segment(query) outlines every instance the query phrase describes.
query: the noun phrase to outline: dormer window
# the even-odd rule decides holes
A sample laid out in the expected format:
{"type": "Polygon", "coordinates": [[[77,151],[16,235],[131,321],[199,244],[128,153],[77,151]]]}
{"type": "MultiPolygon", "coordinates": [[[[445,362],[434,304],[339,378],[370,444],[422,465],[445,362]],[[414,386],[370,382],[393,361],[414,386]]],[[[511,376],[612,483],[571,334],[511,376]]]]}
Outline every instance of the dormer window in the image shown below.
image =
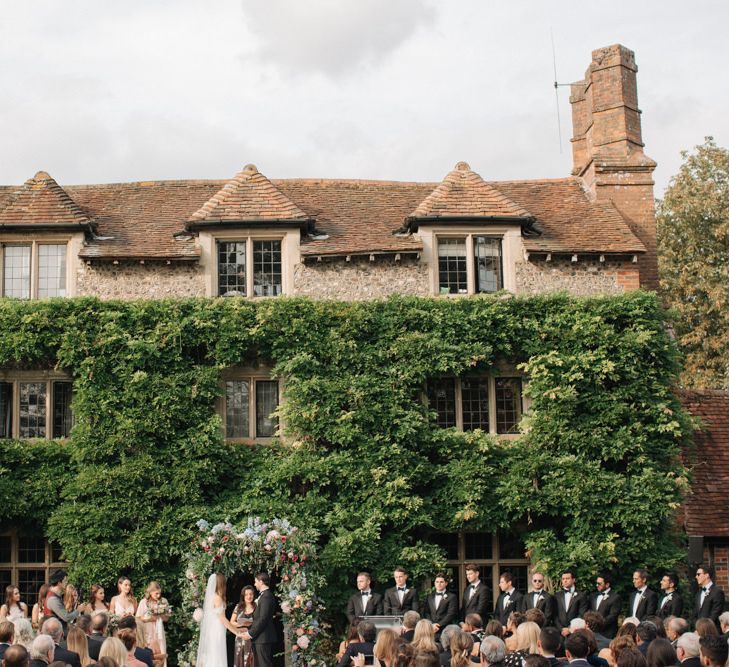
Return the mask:
{"type": "Polygon", "coordinates": [[[282,252],[280,240],[255,240],[248,239],[237,241],[217,241],[218,271],[218,296],[279,296],[282,292],[282,252]]]}
{"type": "Polygon", "coordinates": [[[66,296],[67,243],[3,243],[0,259],[2,263],[2,297],[22,299],[60,297],[66,296]]]}
{"type": "Polygon", "coordinates": [[[438,285],[440,294],[490,293],[503,289],[502,266],[502,237],[469,234],[461,237],[437,236],[438,258],[438,285]]]}

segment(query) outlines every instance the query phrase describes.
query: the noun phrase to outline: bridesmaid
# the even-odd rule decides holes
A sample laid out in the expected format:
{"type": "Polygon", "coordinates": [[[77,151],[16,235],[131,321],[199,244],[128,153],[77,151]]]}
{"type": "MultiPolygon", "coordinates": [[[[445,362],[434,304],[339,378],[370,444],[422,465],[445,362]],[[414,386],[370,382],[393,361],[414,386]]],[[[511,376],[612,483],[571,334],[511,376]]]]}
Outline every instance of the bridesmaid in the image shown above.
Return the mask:
{"type": "MultiPolygon", "coordinates": [[[[249,585],[244,587],[241,592],[239,602],[236,606],[231,616],[230,621],[233,625],[239,628],[246,628],[251,625],[255,608],[254,597],[255,599],[255,591],[254,587],[249,585]]],[[[252,642],[249,640],[244,640],[241,635],[237,635],[235,642],[235,650],[233,667],[253,667],[254,663],[252,642]]]]}
{"type": "MultiPolygon", "coordinates": [[[[146,590],[144,598],[140,602],[136,614],[141,623],[146,646],[152,650],[155,655],[167,655],[164,623],[169,621],[169,605],[166,599],[162,597],[162,589],[157,582],[151,581],[146,590]]],[[[166,667],[166,656],[163,665],[166,667]]]]}
{"type": "Polygon", "coordinates": [[[12,621],[17,618],[27,618],[27,605],[20,600],[20,593],[17,587],[11,585],[6,588],[5,602],[0,609],[0,621],[8,620],[12,621]]]}
{"type": "Polygon", "coordinates": [[[109,613],[121,617],[135,614],[137,607],[137,601],[132,592],[131,580],[125,576],[121,576],[118,580],[118,595],[112,597],[109,607],[109,613]]]}
{"type": "Polygon", "coordinates": [[[44,607],[50,586],[45,582],[40,588],[38,594],[38,600],[34,605],[32,609],[32,627],[37,632],[41,627],[44,620],[44,607]]]}
{"type": "Polygon", "coordinates": [[[109,608],[105,601],[105,590],[100,584],[94,584],[91,588],[89,601],[82,607],[83,613],[93,616],[96,613],[109,613],[109,608]]]}
{"type": "Polygon", "coordinates": [[[79,597],[77,588],[71,584],[68,584],[64,592],[63,600],[64,606],[67,612],[73,612],[77,608],[78,604],[78,599],[79,597]]]}

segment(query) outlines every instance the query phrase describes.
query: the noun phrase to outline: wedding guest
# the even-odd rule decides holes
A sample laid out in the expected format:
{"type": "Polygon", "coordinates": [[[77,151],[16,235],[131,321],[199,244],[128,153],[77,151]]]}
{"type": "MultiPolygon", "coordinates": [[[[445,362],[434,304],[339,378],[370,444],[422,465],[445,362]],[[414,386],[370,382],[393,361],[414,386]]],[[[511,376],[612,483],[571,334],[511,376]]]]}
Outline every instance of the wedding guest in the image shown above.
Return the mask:
{"type": "Polygon", "coordinates": [[[427,596],[424,607],[424,619],[431,620],[436,635],[439,636],[441,629],[445,626],[456,622],[458,614],[458,604],[457,595],[447,593],[447,587],[448,581],[445,573],[438,573],[434,579],[435,591],[427,596]]]}
{"type": "Polygon", "coordinates": [[[612,577],[609,573],[605,572],[596,577],[596,592],[591,596],[590,605],[590,610],[597,612],[602,616],[603,620],[602,633],[606,638],[611,639],[615,637],[618,627],[618,618],[622,609],[622,601],[620,596],[612,590],[612,577]]]}
{"type": "Polygon", "coordinates": [[[523,665],[525,667],[551,667],[550,661],[541,655],[535,654],[529,654],[525,659],[523,665]]]}
{"type": "Polygon", "coordinates": [[[676,648],[676,653],[680,667],[701,667],[700,652],[700,638],[695,632],[685,632],[678,640],[676,648]]]}
{"type": "Polygon", "coordinates": [[[88,642],[86,634],[79,628],[74,625],[69,627],[66,645],[67,649],[78,654],[81,665],[81,667],[87,667],[92,662],[88,650],[88,642]]]}
{"type": "Polygon", "coordinates": [[[729,641],[729,612],[723,612],[719,617],[719,621],[721,636],[722,636],[729,641]]]}
{"type": "Polygon", "coordinates": [[[627,649],[636,649],[635,641],[628,635],[620,635],[619,632],[615,639],[611,641],[609,649],[609,655],[607,655],[603,652],[601,652],[601,657],[604,657],[608,662],[611,667],[615,667],[617,663],[620,654],[627,649]]]}
{"type": "Polygon", "coordinates": [[[416,625],[413,639],[411,644],[416,654],[427,653],[432,653],[437,657],[439,653],[435,638],[435,626],[429,619],[421,619],[416,625]]]}
{"type": "Polygon", "coordinates": [[[565,640],[565,653],[569,662],[572,667],[589,667],[590,663],[586,660],[589,654],[589,644],[587,636],[580,630],[569,635],[565,640]]]}
{"type": "Polygon", "coordinates": [[[371,590],[371,577],[369,573],[365,572],[359,572],[356,579],[357,587],[357,592],[350,597],[347,604],[346,615],[350,624],[362,616],[379,615],[383,615],[383,604],[382,595],[371,590]]]}
{"type": "MultiPolygon", "coordinates": [[[[234,609],[231,615],[230,622],[235,626],[241,628],[248,627],[252,624],[253,616],[256,606],[254,601],[256,592],[253,586],[247,585],[241,590],[239,602],[234,609]]],[[[254,659],[252,641],[243,639],[240,635],[236,634],[233,667],[253,667],[254,659]]]]}
{"type": "Polygon", "coordinates": [[[658,604],[658,597],[656,593],[647,586],[648,574],[647,570],[643,569],[639,569],[634,571],[632,579],[635,590],[630,594],[628,609],[630,615],[637,618],[642,621],[648,616],[653,616],[656,612],[658,604]]]}
{"type": "Polygon", "coordinates": [[[122,617],[135,614],[137,607],[137,601],[132,592],[132,587],[131,580],[125,576],[120,576],[117,583],[118,589],[118,594],[111,599],[109,607],[109,612],[122,617]]]}
{"type": "Polygon", "coordinates": [[[500,621],[502,625],[506,625],[510,614],[515,611],[520,611],[522,607],[523,594],[516,590],[513,584],[513,575],[508,570],[500,574],[499,583],[499,587],[501,591],[496,603],[494,611],[494,617],[500,621]]]}
{"type": "Polygon", "coordinates": [[[729,654],[727,642],[720,637],[706,637],[700,639],[700,656],[703,667],[723,667],[727,664],[728,652],[729,654]]]}
{"type": "Polygon", "coordinates": [[[128,667],[145,667],[145,663],[135,658],[135,649],[137,641],[136,632],[131,628],[122,628],[117,634],[118,639],[124,644],[127,652],[127,663],[128,667]]]}
{"type": "Polygon", "coordinates": [[[664,638],[658,638],[650,644],[647,654],[647,659],[648,667],[673,667],[677,661],[677,656],[676,652],[671,645],[670,641],[664,638]]]}
{"type": "Polygon", "coordinates": [[[540,609],[536,608],[531,608],[523,612],[525,621],[533,622],[537,624],[540,628],[544,627],[546,623],[546,618],[544,613],[540,609]]]}
{"type": "Polygon", "coordinates": [[[570,622],[573,618],[582,617],[589,608],[589,601],[586,594],[576,589],[576,580],[574,570],[567,568],[561,573],[561,590],[555,594],[556,604],[556,613],[554,619],[554,624],[565,638],[569,633],[569,626],[570,622]]]}
{"type": "Polygon", "coordinates": [[[18,588],[12,585],[6,587],[6,592],[4,604],[0,608],[0,621],[10,620],[11,621],[16,618],[23,618],[28,616],[28,611],[27,606],[20,598],[20,592],[18,588]]]}
{"type": "Polygon", "coordinates": [[[2,663],[3,667],[29,667],[29,653],[26,647],[20,644],[16,644],[10,646],[5,652],[2,663]]]}
{"type": "Polygon", "coordinates": [[[0,624],[0,659],[2,659],[4,653],[11,644],[12,644],[15,631],[15,627],[11,621],[2,621],[0,624]]]}
{"type": "Polygon", "coordinates": [[[401,616],[408,610],[419,612],[419,602],[417,592],[414,587],[407,587],[408,573],[403,567],[398,567],[394,569],[393,578],[395,582],[395,586],[387,589],[384,594],[383,609],[385,615],[392,615],[401,616]]]}
{"type": "Polygon", "coordinates": [[[666,620],[669,616],[675,616],[680,617],[683,612],[683,599],[680,593],[677,589],[678,582],[678,578],[676,574],[671,572],[666,572],[661,579],[660,586],[663,594],[658,604],[657,615],[666,620]]]}
{"type": "Polygon", "coordinates": [[[487,623],[484,629],[485,636],[493,636],[503,640],[504,629],[500,622],[494,619],[490,619],[487,623]]]}
{"type": "Polygon", "coordinates": [[[105,657],[100,657],[96,664],[97,664],[97,667],[124,667],[117,664],[117,662],[112,658],[108,656],[103,656],[105,657]]]}
{"type": "Polygon", "coordinates": [[[541,629],[538,641],[538,651],[548,662],[550,667],[556,667],[560,664],[560,660],[556,656],[561,647],[561,634],[556,628],[548,626],[541,629]]]}
{"type": "Polygon", "coordinates": [[[17,618],[12,621],[15,629],[13,643],[22,645],[27,649],[29,649],[35,635],[30,620],[26,618],[17,618]]]}
{"type": "Polygon", "coordinates": [[[75,622],[75,626],[83,631],[87,635],[89,635],[91,631],[91,627],[92,619],[90,615],[83,613],[81,613],[77,618],[75,622]]]}
{"type": "Polygon", "coordinates": [[[696,579],[699,589],[696,595],[694,608],[696,618],[710,618],[718,628],[718,617],[724,610],[725,599],[723,590],[713,583],[714,573],[714,569],[706,564],[696,569],[696,579]]]}
{"type": "Polygon", "coordinates": [[[39,634],[32,642],[30,654],[30,667],[45,667],[54,661],[55,646],[52,638],[44,634],[39,634]]]}
{"type": "Polygon", "coordinates": [[[81,667],[79,655],[75,652],[67,650],[60,645],[64,637],[64,633],[62,625],[59,619],[55,618],[48,618],[43,624],[41,628],[41,634],[50,636],[55,644],[54,659],[64,661],[72,667],[81,667]]]}
{"type": "MultiPolygon", "coordinates": [[[[543,573],[536,571],[532,574],[531,582],[532,584],[532,591],[525,595],[522,600],[522,611],[526,613],[533,609],[538,609],[544,614],[544,620],[539,626],[543,627],[552,625],[555,612],[555,598],[544,589],[545,577],[543,573]]],[[[527,620],[534,620],[533,616],[527,620]]]]}
{"type": "Polygon", "coordinates": [[[50,586],[46,582],[39,588],[37,600],[33,606],[31,614],[32,627],[36,631],[38,631],[42,624],[44,619],[43,611],[50,586]]]}
{"type": "Polygon", "coordinates": [[[477,613],[472,613],[467,615],[464,621],[461,625],[462,630],[470,634],[472,639],[471,662],[480,663],[480,643],[485,634],[481,617],[477,613]]]}
{"type": "Polygon", "coordinates": [[[98,612],[109,612],[109,607],[105,601],[105,590],[100,584],[95,584],[91,586],[89,600],[80,610],[84,613],[92,615],[98,612]]]}
{"type": "Polygon", "coordinates": [[[526,621],[525,614],[515,611],[510,614],[505,628],[504,639],[507,652],[510,651],[516,650],[517,643],[516,636],[516,631],[519,626],[526,621]]]}
{"type": "Polygon", "coordinates": [[[617,662],[617,667],[647,667],[647,661],[641,652],[637,649],[632,649],[628,648],[621,652],[617,662]]]}
{"type": "Polygon", "coordinates": [[[668,617],[664,625],[667,638],[672,642],[675,648],[677,640],[688,631],[689,626],[687,621],[683,617],[668,617]]]}
{"type": "Polygon", "coordinates": [[[92,615],[91,627],[91,631],[88,637],[88,642],[89,654],[91,658],[98,661],[101,647],[106,637],[106,630],[108,623],[108,615],[103,612],[92,615]]]}
{"type": "Polygon", "coordinates": [[[481,581],[479,567],[473,563],[467,563],[465,566],[466,577],[468,581],[468,585],[464,591],[463,598],[463,604],[461,610],[461,618],[464,619],[470,613],[477,613],[484,620],[491,616],[492,606],[492,601],[491,590],[486,584],[481,581]]]}
{"type": "Polygon", "coordinates": [[[358,633],[357,642],[351,643],[338,663],[338,667],[348,667],[353,657],[361,653],[366,656],[373,655],[375,640],[377,633],[376,627],[373,623],[366,621],[360,621],[357,627],[358,633]]]}
{"type": "Polygon", "coordinates": [[[404,640],[409,643],[413,641],[415,627],[421,619],[421,615],[417,612],[409,609],[403,616],[401,635],[404,640]]]}
{"type": "MultiPolygon", "coordinates": [[[[397,667],[397,661],[399,650],[401,645],[410,646],[401,639],[394,630],[388,628],[384,628],[377,634],[377,640],[373,649],[374,656],[379,663],[385,667],[397,667]]],[[[363,667],[364,663],[364,655],[356,656],[353,661],[356,667],[363,667]]]]}
{"type": "MultiPolygon", "coordinates": [[[[137,639],[137,644],[134,650],[134,656],[135,658],[149,667],[154,667],[154,655],[152,650],[140,644],[139,639],[137,639]]],[[[134,633],[135,637],[139,636],[138,631],[138,627],[134,616],[125,616],[119,621],[118,630],[126,629],[130,630],[134,633]]]]}
{"type": "MultiPolygon", "coordinates": [[[[108,637],[101,646],[99,661],[100,662],[107,657],[115,661],[116,665],[119,667],[132,667],[128,660],[128,652],[124,643],[117,637],[108,637]]],[[[138,665],[133,666],[138,667],[138,665]]]]}
{"type": "Polygon", "coordinates": [[[657,631],[655,625],[649,622],[645,621],[638,624],[636,628],[636,644],[639,652],[646,656],[649,646],[657,638],[657,631]]]}
{"type": "Polygon", "coordinates": [[[585,613],[584,620],[586,627],[592,632],[599,651],[609,647],[610,639],[602,634],[602,630],[604,626],[604,620],[601,614],[595,611],[589,611],[585,613]]]}
{"type": "Polygon", "coordinates": [[[504,667],[521,667],[523,659],[528,655],[538,652],[538,644],[540,633],[540,628],[534,622],[523,622],[516,628],[516,648],[506,654],[504,661],[504,667]]]}
{"type": "Polygon", "coordinates": [[[451,624],[444,627],[441,632],[440,643],[442,650],[439,657],[441,667],[450,667],[451,659],[450,642],[453,636],[461,631],[458,625],[451,624]]]}
{"type": "Polygon", "coordinates": [[[506,652],[505,645],[502,639],[488,634],[481,643],[480,651],[481,663],[481,667],[502,667],[506,652]]]}
{"type": "Polygon", "coordinates": [[[700,618],[696,620],[695,627],[695,631],[699,636],[700,638],[714,636],[719,636],[719,632],[711,619],[707,618],[700,618]]]}
{"type": "Polygon", "coordinates": [[[461,631],[452,636],[449,643],[451,655],[450,663],[451,667],[470,667],[471,663],[471,656],[474,646],[473,636],[470,633],[461,631]]]}
{"type": "Polygon", "coordinates": [[[637,644],[637,624],[630,622],[624,621],[615,637],[628,636],[632,639],[634,644],[637,644]]]}
{"type": "MultiPolygon", "coordinates": [[[[349,627],[346,638],[340,642],[338,651],[336,655],[337,662],[341,659],[350,643],[358,641],[357,621],[349,625],[349,627]]],[[[231,618],[231,622],[235,624],[234,617],[238,617],[236,611],[241,603],[239,603],[231,618]]],[[[236,661],[234,659],[234,665],[237,665],[236,661]]],[[[241,597],[243,597],[243,590],[241,593],[241,597]]],[[[236,649],[237,647],[237,641],[236,643],[236,649]]]]}
{"type": "Polygon", "coordinates": [[[65,634],[69,622],[73,621],[78,615],[78,611],[75,610],[70,612],[65,608],[63,601],[63,596],[67,583],[67,573],[63,570],[57,570],[51,574],[50,581],[50,586],[45,600],[43,609],[44,623],[53,618],[57,619],[60,623],[62,627],[62,632],[65,634]]]}

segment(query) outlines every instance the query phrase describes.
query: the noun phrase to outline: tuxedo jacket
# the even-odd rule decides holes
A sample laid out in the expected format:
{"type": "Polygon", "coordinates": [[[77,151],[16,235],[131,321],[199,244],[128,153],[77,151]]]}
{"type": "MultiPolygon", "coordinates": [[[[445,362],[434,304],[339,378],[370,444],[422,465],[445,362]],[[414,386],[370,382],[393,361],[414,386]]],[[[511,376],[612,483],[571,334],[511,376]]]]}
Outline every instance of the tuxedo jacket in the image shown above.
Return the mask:
{"type": "Polygon", "coordinates": [[[253,614],[252,623],[248,629],[250,635],[254,644],[264,644],[275,643],[277,640],[277,635],[274,624],[273,619],[276,607],[274,595],[270,589],[266,589],[258,596],[253,614]]]}
{"type": "Polygon", "coordinates": [[[465,620],[466,615],[473,613],[479,614],[485,626],[492,612],[492,598],[491,591],[487,585],[481,580],[470,599],[467,597],[470,590],[470,585],[464,590],[463,599],[463,603],[461,609],[461,619],[465,620]]]}
{"type": "Polygon", "coordinates": [[[718,617],[724,611],[725,597],[723,590],[713,583],[704,600],[703,604],[701,604],[701,590],[698,591],[695,598],[695,618],[710,618],[719,628],[718,617]]]}
{"type": "Polygon", "coordinates": [[[357,591],[348,599],[346,614],[351,625],[358,617],[373,615],[382,615],[384,610],[383,603],[383,599],[382,595],[373,591],[368,601],[366,608],[363,609],[361,592],[357,591]]]}
{"type": "Polygon", "coordinates": [[[447,593],[445,599],[442,599],[437,609],[435,605],[435,592],[427,596],[423,612],[424,618],[429,619],[433,624],[438,624],[442,627],[457,622],[458,612],[458,602],[457,595],[452,593],[447,593]]]}
{"type": "Polygon", "coordinates": [[[411,610],[419,612],[419,602],[417,593],[414,588],[407,587],[405,594],[401,605],[396,586],[387,589],[385,592],[383,606],[385,615],[394,615],[401,616],[407,611],[411,610]]]}
{"type": "Polygon", "coordinates": [[[78,653],[66,649],[56,644],[54,654],[54,661],[61,661],[72,667],[81,667],[80,657],[78,653]]]}
{"type": "Polygon", "coordinates": [[[554,626],[560,631],[565,628],[569,628],[571,620],[583,616],[585,612],[589,610],[589,599],[585,592],[576,590],[571,596],[569,607],[565,607],[565,593],[562,588],[555,594],[556,608],[556,613],[554,619],[554,626]]]}
{"type": "Polygon", "coordinates": [[[493,615],[495,619],[500,621],[503,626],[507,625],[508,618],[511,613],[515,611],[520,611],[523,604],[523,594],[516,590],[514,590],[510,597],[508,604],[504,602],[507,594],[502,592],[499,596],[496,603],[493,615]]]}
{"type": "Polygon", "coordinates": [[[647,616],[655,616],[658,605],[658,597],[654,590],[647,588],[641,595],[636,589],[630,594],[627,612],[627,616],[635,616],[642,622],[647,616]],[[633,610],[636,597],[640,595],[641,598],[634,614],[633,610]]]}
{"type": "Polygon", "coordinates": [[[545,619],[544,627],[553,626],[556,604],[554,596],[543,590],[539,592],[536,605],[534,603],[534,591],[525,594],[522,599],[522,606],[521,611],[525,612],[530,609],[536,608],[543,612],[545,619]]]}
{"type": "Polygon", "coordinates": [[[656,613],[660,618],[664,619],[670,616],[674,616],[681,617],[683,613],[684,602],[682,596],[678,591],[674,591],[660,600],[656,613]],[[661,603],[665,598],[665,601],[661,607],[661,603]]]}
{"type": "Polygon", "coordinates": [[[611,590],[607,597],[603,597],[599,605],[597,603],[600,593],[593,593],[590,602],[590,609],[599,613],[603,616],[604,620],[603,634],[606,638],[613,639],[617,633],[618,627],[618,618],[622,609],[622,601],[620,596],[612,590],[611,590]]]}

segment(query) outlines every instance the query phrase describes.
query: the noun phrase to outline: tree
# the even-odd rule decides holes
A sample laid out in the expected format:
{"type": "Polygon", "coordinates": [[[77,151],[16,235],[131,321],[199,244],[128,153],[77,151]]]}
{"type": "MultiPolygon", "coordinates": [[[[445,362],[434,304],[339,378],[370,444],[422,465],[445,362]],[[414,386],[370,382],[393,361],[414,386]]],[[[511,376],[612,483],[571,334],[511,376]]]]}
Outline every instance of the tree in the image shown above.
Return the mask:
{"type": "Polygon", "coordinates": [[[682,152],[684,161],[678,173],[672,179],[658,208],[657,223],[660,279],[668,304],[676,312],[675,331],[686,360],[682,381],[686,385],[697,387],[729,388],[729,151],[716,145],[712,137],[707,137],[702,145],[697,146],[693,153],[682,152]]]}

